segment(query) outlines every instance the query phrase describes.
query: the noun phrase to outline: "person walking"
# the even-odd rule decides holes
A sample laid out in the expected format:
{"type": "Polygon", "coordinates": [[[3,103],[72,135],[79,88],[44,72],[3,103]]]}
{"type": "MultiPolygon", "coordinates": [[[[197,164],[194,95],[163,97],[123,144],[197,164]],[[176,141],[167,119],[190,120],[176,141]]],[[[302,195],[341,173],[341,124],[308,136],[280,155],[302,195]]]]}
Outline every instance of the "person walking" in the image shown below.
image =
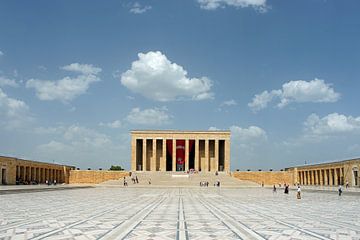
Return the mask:
{"type": "Polygon", "coordinates": [[[138,177],[136,175],[135,177],[136,183],[139,183],[138,177]]]}
{"type": "Polygon", "coordinates": [[[301,199],[301,190],[300,185],[298,185],[297,192],[297,199],[301,199]]]}
{"type": "Polygon", "coordinates": [[[273,185],[273,193],[276,193],[277,190],[275,185],[273,185]]]}
{"type": "Polygon", "coordinates": [[[347,179],[346,184],[346,190],[349,186],[349,183],[347,179]]]}
{"type": "Polygon", "coordinates": [[[338,195],[341,196],[342,194],[342,187],[343,186],[339,185],[338,190],[338,195]]]}

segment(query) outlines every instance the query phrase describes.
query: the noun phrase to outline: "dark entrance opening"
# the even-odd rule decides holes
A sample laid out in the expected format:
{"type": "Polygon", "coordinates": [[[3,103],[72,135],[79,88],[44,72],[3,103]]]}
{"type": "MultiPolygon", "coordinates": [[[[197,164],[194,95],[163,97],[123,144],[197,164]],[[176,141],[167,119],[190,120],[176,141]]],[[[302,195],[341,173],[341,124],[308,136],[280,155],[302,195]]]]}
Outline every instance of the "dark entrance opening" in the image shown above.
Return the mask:
{"type": "Polygon", "coordinates": [[[142,170],[143,162],[142,164],[143,160],[142,158],[143,156],[143,140],[141,139],[137,139],[136,142],[136,170],[138,171],[142,171],[143,169],[142,170]]]}
{"type": "Polygon", "coordinates": [[[218,153],[219,153],[218,159],[219,159],[218,171],[224,171],[224,167],[225,155],[225,140],[219,140],[219,149],[218,153]]]}
{"type": "Polygon", "coordinates": [[[1,181],[3,185],[6,185],[7,184],[6,179],[6,169],[3,168],[1,171],[2,171],[2,177],[1,181]]]}
{"type": "Polygon", "coordinates": [[[190,146],[189,159],[189,169],[195,169],[195,140],[189,140],[189,144],[191,147],[190,146]]]}
{"type": "Polygon", "coordinates": [[[171,145],[172,144],[172,140],[165,140],[167,141],[166,144],[166,171],[172,171],[172,152],[171,154],[169,147],[168,149],[168,145],[171,145]]]}

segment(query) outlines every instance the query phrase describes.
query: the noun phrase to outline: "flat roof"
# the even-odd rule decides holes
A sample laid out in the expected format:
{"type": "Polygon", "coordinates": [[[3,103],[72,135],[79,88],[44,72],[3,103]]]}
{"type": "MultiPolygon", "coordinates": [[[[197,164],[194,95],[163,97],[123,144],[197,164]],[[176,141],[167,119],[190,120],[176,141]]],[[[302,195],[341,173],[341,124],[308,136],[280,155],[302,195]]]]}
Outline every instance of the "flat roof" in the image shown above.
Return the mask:
{"type": "Polygon", "coordinates": [[[304,165],[299,165],[286,168],[284,169],[301,168],[306,168],[310,167],[309,168],[323,165],[336,164],[341,164],[353,161],[360,161],[360,158],[353,158],[353,159],[334,161],[325,162],[321,163],[308,164],[304,165]]]}
{"type": "Polygon", "coordinates": [[[4,156],[0,155],[0,158],[4,158],[16,160],[31,162],[41,164],[47,164],[51,165],[64,166],[68,167],[75,168],[75,166],[72,166],[63,164],[55,163],[45,162],[33,160],[22,159],[20,158],[8,156],[4,156]]]}
{"type": "Polygon", "coordinates": [[[232,132],[229,130],[130,130],[131,133],[224,133],[229,134],[232,132]]]}

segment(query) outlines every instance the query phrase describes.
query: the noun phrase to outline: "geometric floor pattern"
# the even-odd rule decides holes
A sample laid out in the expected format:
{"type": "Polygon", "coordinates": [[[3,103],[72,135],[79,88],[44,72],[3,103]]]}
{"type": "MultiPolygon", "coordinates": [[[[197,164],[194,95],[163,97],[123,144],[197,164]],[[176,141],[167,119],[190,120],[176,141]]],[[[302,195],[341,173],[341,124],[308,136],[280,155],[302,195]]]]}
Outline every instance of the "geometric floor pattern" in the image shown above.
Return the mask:
{"type": "Polygon", "coordinates": [[[271,189],[261,188],[242,189],[216,188],[133,188],[111,187],[97,187],[95,188],[0,195],[0,239],[101,239],[192,239],[196,240],[231,239],[355,239],[360,240],[360,195],[346,195],[346,191],[340,198],[336,193],[316,192],[304,192],[301,200],[296,199],[295,190],[286,195],[281,192],[273,193],[271,189]]]}

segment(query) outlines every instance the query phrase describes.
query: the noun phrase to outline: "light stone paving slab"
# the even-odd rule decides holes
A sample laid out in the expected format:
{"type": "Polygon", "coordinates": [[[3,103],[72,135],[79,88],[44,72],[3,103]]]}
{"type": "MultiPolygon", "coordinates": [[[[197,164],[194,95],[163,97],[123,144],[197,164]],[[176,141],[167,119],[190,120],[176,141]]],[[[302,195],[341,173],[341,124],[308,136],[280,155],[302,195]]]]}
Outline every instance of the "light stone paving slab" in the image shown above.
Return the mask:
{"type": "Polygon", "coordinates": [[[340,197],[335,193],[330,192],[304,192],[301,200],[296,199],[295,192],[291,190],[290,194],[274,193],[269,189],[259,188],[240,189],[214,188],[144,188],[98,187],[93,188],[58,191],[25,193],[0,195],[0,240],[21,239],[151,239],[211,239],[342,239],[360,240],[360,195],[344,195],[340,197]]]}

